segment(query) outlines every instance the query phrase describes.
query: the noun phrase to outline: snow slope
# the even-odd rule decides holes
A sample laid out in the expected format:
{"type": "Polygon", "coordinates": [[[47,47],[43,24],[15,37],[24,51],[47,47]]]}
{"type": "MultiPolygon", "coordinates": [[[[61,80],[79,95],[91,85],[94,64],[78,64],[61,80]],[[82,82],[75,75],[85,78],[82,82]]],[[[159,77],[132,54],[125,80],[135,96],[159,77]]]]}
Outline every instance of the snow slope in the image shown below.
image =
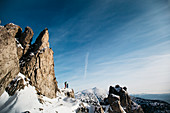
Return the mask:
{"type": "MultiPolygon", "coordinates": [[[[38,96],[34,86],[29,85],[27,82],[24,82],[25,86],[25,88],[18,91],[12,96],[9,96],[7,92],[5,91],[0,97],[0,113],[23,113],[27,111],[31,112],[32,113],[76,113],[76,111],[82,104],[82,102],[78,100],[73,98],[69,98],[64,95],[64,93],[58,93],[56,98],[52,99],[50,99],[44,96],[38,96]]],[[[89,108],[91,113],[93,112],[90,105],[84,103],[84,106],[88,108],[89,108]]],[[[18,76],[24,78],[25,76],[19,73],[18,76]]],[[[16,77],[17,80],[20,77],[16,77]]]]}

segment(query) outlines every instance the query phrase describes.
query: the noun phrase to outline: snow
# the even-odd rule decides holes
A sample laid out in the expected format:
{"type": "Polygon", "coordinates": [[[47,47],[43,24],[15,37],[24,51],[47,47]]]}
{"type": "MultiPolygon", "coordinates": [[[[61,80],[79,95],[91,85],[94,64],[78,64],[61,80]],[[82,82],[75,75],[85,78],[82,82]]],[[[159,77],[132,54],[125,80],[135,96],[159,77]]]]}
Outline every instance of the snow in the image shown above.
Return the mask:
{"type": "Polygon", "coordinates": [[[16,44],[17,42],[17,47],[21,47],[21,49],[25,49],[24,48],[20,43],[17,38],[15,38],[16,44]]]}
{"type": "Polygon", "coordinates": [[[29,86],[24,88],[24,90],[21,90],[16,93],[12,96],[9,96],[7,92],[5,91],[2,95],[0,99],[0,113],[20,113],[26,111],[34,112],[34,113],[38,112],[37,111],[36,107],[37,108],[41,107],[41,105],[38,100],[37,97],[36,93],[35,88],[29,85],[29,86]]]}
{"type": "Polygon", "coordinates": [[[122,112],[123,110],[123,113],[126,113],[122,106],[120,108],[122,112]]]}
{"type": "Polygon", "coordinates": [[[13,23],[9,23],[9,25],[16,25],[13,23]]]}
{"type": "Polygon", "coordinates": [[[114,89],[118,92],[120,92],[121,88],[122,87],[119,87],[114,89]]]}
{"type": "MultiPolygon", "coordinates": [[[[88,108],[89,112],[90,113],[94,113],[96,107],[103,99],[107,97],[107,92],[108,91],[97,88],[96,88],[85,90],[84,90],[81,92],[76,93],[75,98],[70,98],[64,95],[66,94],[63,93],[67,92],[71,92],[72,90],[73,89],[65,88],[59,90],[62,92],[57,92],[56,96],[58,97],[51,99],[41,95],[37,95],[37,92],[34,86],[29,85],[29,79],[25,77],[26,76],[20,73],[19,73],[15,79],[14,80],[14,81],[18,80],[23,79],[24,81],[25,87],[19,91],[15,91],[17,92],[12,96],[9,96],[7,92],[5,90],[4,92],[0,97],[0,113],[22,113],[28,111],[32,113],[76,113],[78,109],[85,108],[83,107],[88,108]],[[87,100],[89,103],[82,102],[82,100],[87,100]],[[27,80],[26,82],[25,80],[26,78],[27,80]]],[[[109,110],[109,105],[104,106],[106,109],[105,113],[107,113],[108,108],[109,110]]],[[[138,105],[134,103],[133,109],[137,109],[135,108],[139,106],[138,105]]],[[[124,109],[121,106],[121,110],[125,113],[124,109]]],[[[114,95],[112,96],[118,97],[120,97],[116,95],[114,95]]]]}
{"type": "Polygon", "coordinates": [[[20,73],[17,75],[23,79],[27,78],[24,76],[26,75],[24,75],[21,73],[20,73]]]}
{"type": "Polygon", "coordinates": [[[113,96],[111,97],[115,97],[119,99],[120,101],[120,96],[114,94],[110,94],[113,96]]]}
{"type": "MultiPolygon", "coordinates": [[[[38,96],[34,86],[29,85],[26,80],[24,84],[28,84],[28,85],[25,85],[25,88],[18,91],[12,96],[9,96],[7,92],[5,90],[4,92],[0,97],[0,113],[21,113],[27,111],[28,111],[32,113],[57,113],[55,112],[62,113],[76,113],[76,110],[83,105],[84,106],[90,109],[90,112],[92,113],[93,111],[92,107],[88,104],[82,103],[81,101],[74,98],[71,98],[67,97],[63,94],[58,92],[56,98],[52,99],[46,97],[41,95],[42,96],[38,96]],[[40,104],[40,99],[42,100],[40,104]]],[[[21,79],[21,78],[25,80],[25,77],[23,74],[19,73],[15,80],[21,79]]],[[[62,90],[71,91],[71,89],[67,89],[60,89],[62,90]]]]}
{"type": "Polygon", "coordinates": [[[64,93],[68,92],[72,92],[72,89],[67,88],[63,88],[59,90],[62,92],[66,92],[64,93]]]}
{"type": "MultiPolygon", "coordinates": [[[[32,113],[43,113],[41,112],[48,113],[56,113],[56,111],[59,113],[76,113],[77,108],[79,107],[80,101],[73,98],[69,98],[65,96],[58,96],[57,98],[51,99],[48,98],[44,96],[42,97],[43,103],[42,105],[38,100],[38,96],[37,96],[35,88],[32,86],[28,85],[28,86],[29,87],[25,86],[24,90],[21,90],[17,92],[17,93],[12,96],[9,96],[7,92],[4,92],[0,98],[0,113],[19,113],[27,111],[29,111],[32,113]]],[[[85,106],[89,107],[88,105],[85,106]]]]}
{"type": "Polygon", "coordinates": [[[96,88],[88,89],[84,90],[76,93],[75,96],[76,98],[84,102],[90,103],[93,104],[98,104],[102,101],[107,97],[107,93],[109,93],[105,90],[101,89],[94,87],[96,88]]]}
{"type": "Polygon", "coordinates": [[[32,52],[31,51],[30,56],[34,56],[34,53],[32,52]]]}

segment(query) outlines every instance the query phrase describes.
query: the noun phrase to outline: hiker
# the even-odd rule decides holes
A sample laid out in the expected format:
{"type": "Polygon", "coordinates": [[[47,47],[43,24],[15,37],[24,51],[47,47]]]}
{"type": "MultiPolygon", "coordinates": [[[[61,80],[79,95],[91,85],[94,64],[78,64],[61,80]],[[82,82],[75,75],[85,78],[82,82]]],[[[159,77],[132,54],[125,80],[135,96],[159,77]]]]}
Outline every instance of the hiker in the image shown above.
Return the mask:
{"type": "Polygon", "coordinates": [[[65,88],[67,88],[67,82],[68,81],[64,82],[65,88]]]}
{"type": "Polygon", "coordinates": [[[68,82],[67,84],[67,89],[68,87],[68,82]]]}

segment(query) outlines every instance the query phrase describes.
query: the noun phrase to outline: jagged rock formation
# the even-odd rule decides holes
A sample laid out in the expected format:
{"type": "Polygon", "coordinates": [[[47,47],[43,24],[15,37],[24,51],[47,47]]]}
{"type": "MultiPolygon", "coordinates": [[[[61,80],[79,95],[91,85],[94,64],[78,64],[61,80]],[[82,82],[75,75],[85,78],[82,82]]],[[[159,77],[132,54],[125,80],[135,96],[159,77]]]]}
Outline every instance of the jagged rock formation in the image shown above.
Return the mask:
{"type": "Polygon", "coordinates": [[[117,85],[114,87],[110,86],[108,98],[105,99],[105,103],[110,105],[108,111],[110,113],[124,113],[124,111],[128,113],[144,113],[140,105],[137,104],[130,99],[130,97],[127,92],[127,88],[125,87],[123,87],[123,88],[118,85],[117,85]]]}
{"type": "Polygon", "coordinates": [[[42,94],[50,98],[52,98],[56,97],[56,92],[59,91],[57,84],[56,77],[55,79],[54,67],[53,52],[51,48],[49,48],[49,44],[48,39],[49,41],[49,35],[48,30],[47,28],[41,32],[36,41],[32,46],[31,44],[32,38],[34,34],[32,29],[30,27],[26,27],[24,32],[22,34],[22,29],[18,26],[14,24],[8,24],[3,27],[3,26],[0,27],[1,31],[0,37],[1,35],[0,44],[0,50],[2,57],[0,57],[1,63],[0,68],[1,66],[0,73],[0,88],[3,90],[0,90],[0,95],[4,90],[13,78],[17,75],[19,71],[24,74],[24,75],[30,79],[30,84],[36,87],[37,90],[41,92],[41,94],[42,94]]]}
{"type": "Polygon", "coordinates": [[[23,51],[19,51],[18,49],[18,55],[19,59],[24,55],[25,55],[30,48],[32,39],[34,34],[32,29],[31,28],[27,26],[25,29],[24,33],[21,34],[21,37],[18,38],[19,43],[23,46],[19,47],[24,50],[23,51]]]}
{"type": "Polygon", "coordinates": [[[15,25],[11,23],[4,26],[0,26],[0,96],[4,91],[7,86],[10,82],[10,81],[14,79],[17,74],[19,73],[19,60],[18,60],[16,44],[15,37],[18,36],[18,32],[22,31],[20,27],[15,25]]]}
{"type": "MultiPolygon", "coordinates": [[[[32,83],[32,85],[39,89],[41,93],[48,97],[52,98],[56,97],[56,93],[58,90],[58,88],[55,76],[54,69],[53,52],[51,48],[49,48],[49,41],[48,43],[49,38],[48,29],[46,29],[42,31],[36,40],[36,41],[29,49],[25,49],[28,51],[22,57],[20,61],[21,67],[20,65],[21,69],[20,71],[30,79],[32,83]]],[[[24,45],[23,45],[23,47],[29,47],[24,45]]],[[[28,44],[28,43],[29,42],[25,43],[28,44]]]]}
{"type": "Polygon", "coordinates": [[[75,90],[71,89],[65,88],[67,89],[60,89],[60,92],[64,93],[64,95],[71,98],[75,98],[74,91],[75,90]]]}

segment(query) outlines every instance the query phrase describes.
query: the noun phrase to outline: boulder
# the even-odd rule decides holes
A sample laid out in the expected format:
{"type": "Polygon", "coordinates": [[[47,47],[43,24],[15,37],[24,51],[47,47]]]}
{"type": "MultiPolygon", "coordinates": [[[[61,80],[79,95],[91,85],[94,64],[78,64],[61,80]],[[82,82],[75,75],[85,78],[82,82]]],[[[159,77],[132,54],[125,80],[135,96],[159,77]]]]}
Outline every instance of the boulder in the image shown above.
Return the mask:
{"type": "Polygon", "coordinates": [[[8,85],[16,76],[19,72],[19,61],[17,53],[17,49],[16,44],[15,37],[19,36],[19,35],[22,31],[22,29],[18,26],[14,24],[11,23],[6,25],[3,27],[2,25],[0,28],[0,60],[0,96],[4,91],[5,89],[8,85]]]}

